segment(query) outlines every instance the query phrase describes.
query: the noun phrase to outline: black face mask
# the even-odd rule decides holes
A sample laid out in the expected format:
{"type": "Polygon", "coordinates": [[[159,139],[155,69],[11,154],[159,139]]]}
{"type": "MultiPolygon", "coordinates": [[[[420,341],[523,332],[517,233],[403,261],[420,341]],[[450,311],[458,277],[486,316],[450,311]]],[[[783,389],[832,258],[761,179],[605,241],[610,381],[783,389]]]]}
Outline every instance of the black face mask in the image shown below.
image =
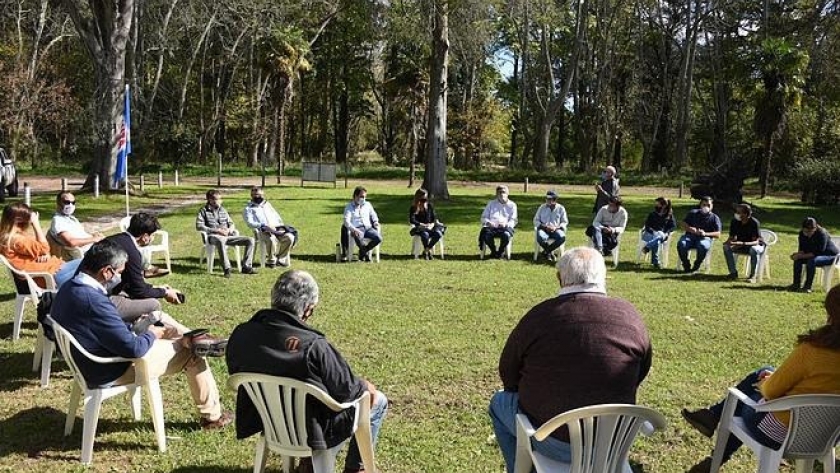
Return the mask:
{"type": "Polygon", "coordinates": [[[262,197],[256,197],[251,200],[256,204],[261,204],[264,200],[264,198],[262,197]]]}

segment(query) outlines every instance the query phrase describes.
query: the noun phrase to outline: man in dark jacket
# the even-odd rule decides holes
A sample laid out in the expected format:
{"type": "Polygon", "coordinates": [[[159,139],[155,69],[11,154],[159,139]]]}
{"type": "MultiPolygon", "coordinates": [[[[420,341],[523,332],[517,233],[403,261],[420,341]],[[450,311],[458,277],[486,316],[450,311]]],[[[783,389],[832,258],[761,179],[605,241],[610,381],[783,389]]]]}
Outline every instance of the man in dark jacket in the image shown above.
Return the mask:
{"type": "MultiPolygon", "coordinates": [[[[509,472],[513,473],[516,450],[516,414],[525,413],[536,428],[560,413],[595,404],[619,403],[634,404],[638,387],[651,367],[652,353],[649,336],[641,317],[628,301],[607,297],[605,287],[606,268],[602,255],[592,248],[574,248],[563,255],[558,264],[558,277],[562,287],[558,296],[538,304],[523,317],[508,338],[499,362],[499,372],[504,388],[491,398],[490,413],[497,439],[509,472]]],[[[572,461],[567,429],[558,429],[546,440],[534,443],[534,449],[547,457],[566,463],[572,461]]]]}
{"type": "MultiPolygon", "coordinates": [[[[94,355],[104,357],[144,358],[150,376],[154,378],[184,372],[195,404],[201,416],[200,426],[206,430],[223,427],[232,421],[230,412],[223,412],[216,383],[205,359],[193,356],[188,346],[176,331],[168,327],[149,326],[144,332],[136,334],[130,330],[107,295],[107,289],[120,279],[126,265],[127,254],[108,238],[93,245],[84,256],[77,276],[63,285],[51,307],[51,315],[55,321],[74,336],[81,346],[94,355]]],[[[95,363],[74,350],[72,355],[85,379],[91,386],[117,386],[134,383],[135,371],[132,362],[95,363]]]]}
{"type": "MultiPolygon", "coordinates": [[[[133,321],[142,315],[161,310],[161,305],[158,299],[163,298],[173,304],[180,304],[179,292],[168,286],[154,287],[145,281],[142,256],[139,248],[150,245],[152,238],[152,234],[161,228],[156,216],[143,212],[139,212],[131,217],[129,225],[125,232],[110,236],[106,239],[118,245],[129,256],[121,279],[111,292],[111,299],[124,320],[133,321]]],[[[189,329],[173,321],[166,320],[167,324],[176,327],[181,334],[186,333],[189,329]]]]}
{"type": "MultiPolygon", "coordinates": [[[[229,337],[226,357],[230,374],[249,372],[293,378],[319,387],[340,403],[352,401],[360,397],[366,389],[371,395],[371,428],[374,445],[388,406],[388,399],[369,382],[354,375],[347,363],[336,349],[326,340],[325,336],[304,323],[311,317],[319,299],[319,288],[313,277],[305,271],[290,270],[280,275],[272,290],[272,308],[258,311],[249,321],[239,325],[229,337]]],[[[307,405],[308,421],[308,442],[310,447],[317,450],[329,449],[340,444],[352,435],[355,410],[351,408],[336,414],[318,401],[310,398],[307,405]]],[[[237,398],[236,419],[237,437],[241,439],[263,431],[262,422],[248,395],[240,388],[237,398]]],[[[344,473],[355,473],[364,471],[358,448],[353,438],[345,462],[344,473]]],[[[310,471],[311,463],[302,461],[299,471],[310,471]]]]}

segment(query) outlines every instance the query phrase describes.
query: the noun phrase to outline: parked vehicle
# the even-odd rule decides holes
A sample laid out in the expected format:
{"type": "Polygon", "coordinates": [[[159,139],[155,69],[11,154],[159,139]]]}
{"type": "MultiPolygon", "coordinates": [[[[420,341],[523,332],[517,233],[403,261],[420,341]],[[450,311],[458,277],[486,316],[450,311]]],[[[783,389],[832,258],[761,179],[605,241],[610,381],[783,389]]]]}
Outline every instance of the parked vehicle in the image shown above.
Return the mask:
{"type": "Polygon", "coordinates": [[[0,147],[0,202],[5,201],[5,195],[7,194],[11,197],[17,197],[19,188],[18,178],[14,162],[10,155],[6,152],[4,148],[0,147]]]}

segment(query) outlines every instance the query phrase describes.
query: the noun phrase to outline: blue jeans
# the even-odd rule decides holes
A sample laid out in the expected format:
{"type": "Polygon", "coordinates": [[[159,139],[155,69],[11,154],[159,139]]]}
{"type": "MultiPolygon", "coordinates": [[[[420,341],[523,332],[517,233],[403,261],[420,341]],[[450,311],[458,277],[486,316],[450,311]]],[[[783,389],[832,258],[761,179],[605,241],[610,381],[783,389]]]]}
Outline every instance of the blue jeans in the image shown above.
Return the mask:
{"type": "Polygon", "coordinates": [[[481,243],[488,247],[492,256],[499,256],[504,253],[513,235],[513,228],[495,228],[483,227],[480,234],[481,243]],[[494,238],[499,238],[499,245],[497,250],[494,238]]]}
{"type": "MultiPolygon", "coordinates": [[[[371,408],[370,420],[371,426],[371,434],[373,446],[375,448],[380,428],[387,413],[388,405],[388,400],[384,393],[379,390],[374,404],[371,408]]],[[[353,435],[345,461],[345,468],[353,470],[360,469],[364,467],[355,437],[353,435]]]]}
{"type": "Polygon", "coordinates": [[[750,257],[750,268],[748,276],[750,278],[756,276],[756,271],[759,259],[764,252],[766,248],[764,245],[758,245],[746,247],[742,247],[735,251],[727,244],[723,244],[723,250],[730,275],[738,275],[737,267],[735,259],[735,253],[747,254],[748,253],[750,257]]]}
{"type": "MultiPolygon", "coordinates": [[[[750,435],[761,444],[775,450],[780,448],[781,444],[769,437],[757,427],[768,413],[766,412],[757,412],[752,408],[745,405],[739,402],[735,410],[735,416],[741,417],[750,435]]],[[[763,397],[755,385],[759,380],[758,376],[761,371],[768,370],[773,370],[773,366],[765,366],[751,373],[740,382],[738,383],[736,387],[754,401],[758,401],[763,397]]],[[[729,435],[723,455],[723,462],[728,461],[731,457],[740,447],[744,443],[733,435],[729,435]]],[[[723,411],[725,400],[709,407],[712,412],[719,420],[723,411]]]]}
{"type": "Polygon", "coordinates": [[[805,265],[806,275],[805,283],[803,287],[811,290],[815,274],[816,267],[826,266],[831,265],[836,257],[834,256],[815,256],[817,257],[806,259],[798,259],[794,261],[794,277],[793,284],[798,287],[801,281],[801,277],[802,267],[805,265]]]}
{"type": "MultiPolygon", "coordinates": [[[[490,400],[489,411],[497,441],[504,459],[508,473],[514,473],[516,451],[516,414],[521,413],[518,400],[519,396],[517,392],[503,391],[497,391],[490,400]]],[[[545,456],[555,460],[567,463],[571,463],[571,449],[570,444],[549,436],[543,442],[531,440],[532,449],[545,456]]]]}
{"type": "Polygon", "coordinates": [[[684,234],[678,242],[677,246],[678,254],[684,270],[694,269],[695,270],[699,269],[707,254],[712,244],[712,239],[708,237],[702,237],[698,235],[690,234],[684,234]],[[688,258],[688,253],[690,249],[695,249],[697,253],[697,257],[693,267],[693,269],[688,258]]]}
{"type": "Polygon", "coordinates": [[[552,252],[564,244],[566,240],[565,232],[561,229],[557,229],[553,232],[548,232],[544,230],[538,229],[536,235],[538,244],[542,247],[544,252],[547,254],[552,252]],[[553,240],[553,243],[549,243],[549,240],[553,240]]]}
{"type": "Polygon", "coordinates": [[[423,245],[424,249],[432,249],[443,236],[443,232],[439,229],[429,229],[424,228],[418,229],[410,234],[419,236],[423,245]]]}
{"type": "Polygon", "coordinates": [[[644,231],[642,234],[642,238],[651,254],[651,263],[654,265],[659,265],[659,252],[661,245],[670,235],[660,231],[644,231]]]}
{"type": "Polygon", "coordinates": [[[64,263],[60,266],[58,272],[53,276],[56,282],[56,286],[60,288],[63,283],[73,278],[77,272],[82,259],[76,259],[64,263]]]}
{"type": "Polygon", "coordinates": [[[372,227],[364,231],[363,236],[359,239],[352,230],[347,230],[342,225],[341,238],[342,251],[346,248],[349,243],[347,236],[348,232],[353,238],[360,251],[360,256],[364,256],[383,241],[378,231],[372,227]],[[366,245],[362,244],[364,239],[368,239],[369,243],[366,245]]]}

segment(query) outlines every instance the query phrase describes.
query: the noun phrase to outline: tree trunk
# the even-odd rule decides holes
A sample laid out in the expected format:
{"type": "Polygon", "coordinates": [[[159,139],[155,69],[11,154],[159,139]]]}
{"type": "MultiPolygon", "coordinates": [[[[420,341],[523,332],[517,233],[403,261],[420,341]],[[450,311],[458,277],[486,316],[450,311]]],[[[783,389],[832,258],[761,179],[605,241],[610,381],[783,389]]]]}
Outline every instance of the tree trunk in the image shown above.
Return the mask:
{"type": "Polygon", "coordinates": [[[440,199],[449,199],[447,180],[447,83],[449,46],[448,31],[448,0],[436,0],[434,4],[434,23],[432,46],[432,64],[430,78],[429,109],[428,124],[426,138],[426,166],[423,186],[429,193],[431,198],[440,199]]]}
{"type": "Polygon", "coordinates": [[[760,198],[766,197],[767,193],[768,183],[771,173],[771,167],[774,141],[774,137],[775,132],[769,132],[764,139],[764,147],[763,160],[760,178],[760,198]]]}

